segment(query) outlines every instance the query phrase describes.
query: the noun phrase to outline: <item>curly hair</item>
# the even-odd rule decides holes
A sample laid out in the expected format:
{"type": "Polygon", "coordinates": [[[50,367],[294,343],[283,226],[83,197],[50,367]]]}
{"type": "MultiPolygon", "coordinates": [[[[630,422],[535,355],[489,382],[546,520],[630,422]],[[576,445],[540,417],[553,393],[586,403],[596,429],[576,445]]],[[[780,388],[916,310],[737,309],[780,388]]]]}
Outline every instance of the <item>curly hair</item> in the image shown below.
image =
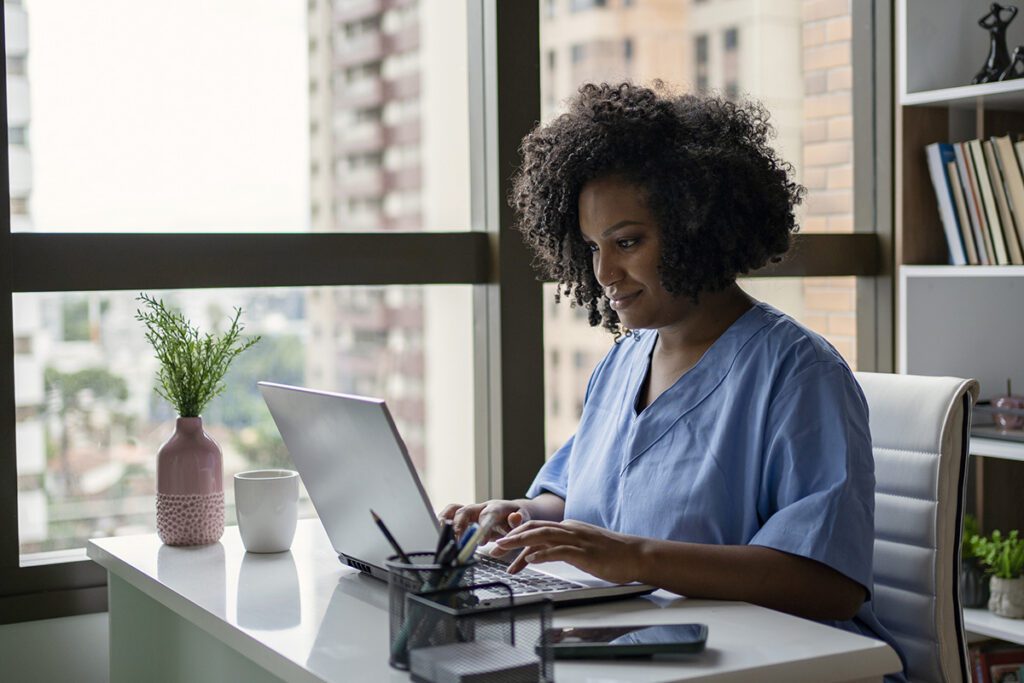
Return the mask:
{"type": "Polygon", "coordinates": [[[774,135],[766,109],[758,103],[738,103],[717,97],[671,94],[659,80],[650,88],[632,84],[585,84],[569,102],[567,111],[548,124],[537,126],[521,143],[522,164],[515,177],[509,202],[518,214],[517,227],[534,255],[534,264],[544,277],[557,281],[556,300],[563,294],[586,309],[591,327],[600,324],[618,336],[622,333],[617,315],[594,276],[592,254],[583,241],[579,225],[578,197],[588,180],[616,174],[639,188],[661,231],[662,251],[659,272],[662,284],[672,294],[686,296],[695,302],[701,292],[721,290],[745,273],[781,259],[797,230],[794,207],[802,201],[805,189],[794,181],[792,166],[779,158],[767,142],[774,135]]]}

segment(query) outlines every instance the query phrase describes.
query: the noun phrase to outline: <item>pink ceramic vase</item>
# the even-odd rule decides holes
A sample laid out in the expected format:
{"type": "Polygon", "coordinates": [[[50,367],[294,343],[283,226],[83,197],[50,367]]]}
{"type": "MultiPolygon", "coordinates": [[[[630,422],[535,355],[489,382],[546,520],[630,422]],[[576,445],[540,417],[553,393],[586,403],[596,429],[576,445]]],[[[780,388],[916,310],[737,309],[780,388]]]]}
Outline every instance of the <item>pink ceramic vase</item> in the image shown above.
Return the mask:
{"type": "Polygon", "coordinates": [[[224,493],[222,479],[222,455],[219,446],[203,429],[201,417],[178,417],[173,435],[160,447],[157,456],[157,530],[160,538],[165,544],[178,546],[199,545],[217,542],[224,532],[224,493]]]}

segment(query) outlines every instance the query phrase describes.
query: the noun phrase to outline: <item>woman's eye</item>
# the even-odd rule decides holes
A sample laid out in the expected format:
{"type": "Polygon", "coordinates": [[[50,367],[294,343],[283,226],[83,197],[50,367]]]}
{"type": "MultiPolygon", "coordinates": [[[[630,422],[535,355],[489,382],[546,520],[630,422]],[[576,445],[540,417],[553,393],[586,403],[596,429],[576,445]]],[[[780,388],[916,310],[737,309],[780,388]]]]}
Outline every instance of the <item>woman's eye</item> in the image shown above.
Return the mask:
{"type": "Polygon", "coordinates": [[[618,241],[619,248],[627,249],[636,245],[639,240],[635,238],[626,238],[618,241]]]}
{"type": "Polygon", "coordinates": [[[596,253],[598,250],[597,244],[590,243],[586,245],[587,250],[591,253],[596,253]]]}

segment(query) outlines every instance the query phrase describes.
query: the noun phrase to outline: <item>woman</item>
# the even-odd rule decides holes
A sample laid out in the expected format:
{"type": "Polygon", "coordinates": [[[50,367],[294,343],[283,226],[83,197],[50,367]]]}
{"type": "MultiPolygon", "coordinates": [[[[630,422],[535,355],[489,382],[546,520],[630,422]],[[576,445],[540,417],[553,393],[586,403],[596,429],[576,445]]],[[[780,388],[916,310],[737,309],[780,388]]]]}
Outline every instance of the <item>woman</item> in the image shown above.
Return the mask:
{"type": "Polygon", "coordinates": [[[893,642],[871,609],[874,478],[866,402],[846,363],[826,341],[770,306],[753,300],[736,283],[737,276],[780,259],[796,230],[794,208],[805,193],[767,143],[771,130],[762,107],[633,86],[584,85],[563,115],[525,137],[513,198],[521,232],[547,276],[559,282],[560,292],[615,335],[615,343],[591,376],[577,433],[542,467],[524,499],[449,506],[441,513],[459,529],[487,517],[500,551],[521,551],[508,569],[514,574],[530,563],[564,560],[598,577],[617,582],[639,581],[688,596],[747,601],[893,642]]]}

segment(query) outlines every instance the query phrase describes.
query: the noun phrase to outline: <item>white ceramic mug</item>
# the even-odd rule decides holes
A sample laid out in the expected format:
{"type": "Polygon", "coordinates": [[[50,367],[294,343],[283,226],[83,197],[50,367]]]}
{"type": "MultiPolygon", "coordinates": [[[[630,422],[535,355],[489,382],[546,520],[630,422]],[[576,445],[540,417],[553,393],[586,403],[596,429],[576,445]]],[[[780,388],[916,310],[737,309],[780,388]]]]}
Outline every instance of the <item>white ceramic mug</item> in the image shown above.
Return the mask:
{"type": "Polygon", "coordinates": [[[238,525],[243,544],[248,552],[261,553],[275,553],[289,550],[294,536],[297,520],[297,505],[299,489],[299,474],[293,470],[268,469],[242,472],[234,475],[235,502],[238,525]]]}

